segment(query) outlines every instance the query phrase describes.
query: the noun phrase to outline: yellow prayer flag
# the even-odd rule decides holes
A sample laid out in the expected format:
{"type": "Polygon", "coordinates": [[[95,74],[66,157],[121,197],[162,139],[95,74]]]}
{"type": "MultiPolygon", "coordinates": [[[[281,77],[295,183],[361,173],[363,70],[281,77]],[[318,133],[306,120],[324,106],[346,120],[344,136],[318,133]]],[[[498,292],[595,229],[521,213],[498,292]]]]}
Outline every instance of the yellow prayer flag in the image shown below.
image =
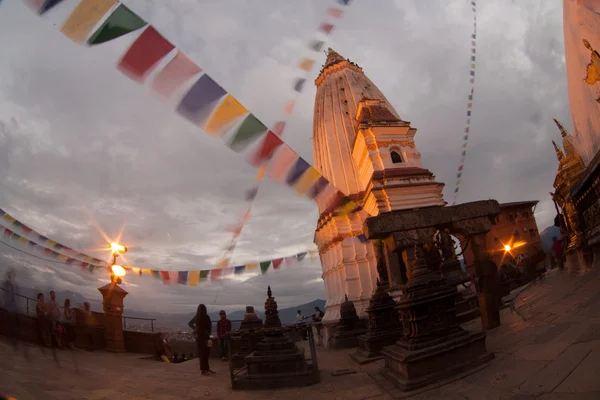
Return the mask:
{"type": "Polygon", "coordinates": [[[299,65],[298,68],[306,71],[310,71],[315,61],[312,59],[308,58],[304,58],[299,65]]]}
{"type": "Polygon", "coordinates": [[[219,105],[204,128],[207,133],[214,137],[220,137],[224,135],[228,127],[229,127],[239,118],[248,113],[248,110],[244,107],[232,96],[228,94],[219,105]]]}
{"type": "Polygon", "coordinates": [[[69,258],[67,256],[60,254],[58,254],[57,259],[62,260],[60,261],[65,261],[69,258]]]}
{"type": "Polygon", "coordinates": [[[260,166],[262,167],[259,167],[256,178],[256,182],[257,180],[259,182],[263,180],[265,173],[266,169],[264,166],[260,166]]]}
{"type": "Polygon", "coordinates": [[[142,271],[143,273],[148,275],[152,275],[152,270],[148,269],[142,269],[142,271]]]}
{"type": "Polygon", "coordinates": [[[460,184],[460,180],[459,178],[456,182],[456,186],[459,186],[460,184]]]}
{"type": "Polygon", "coordinates": [[[75,42],[80,44],[84,43],[92,30],[102,18],[116,4],[118,0],[82,0],[61,27],[61,32],[75,42]]]}
{"type": "Polygon", "coordinates": [[[47,244],[52,247],[55,247],[58,243],[52,240],[48,239],[47,240],[47,244]]]}
{"type": "Polygon", "coordinates": [[[295,191],[300,195],[302,195],[308,191],[322,175],[315,169],[310,166],[297,181],[294,186],[295,191]]]}
{"type": "Polygon", "coordinates": [[[195,286],[198,284],[200,275],[200,271],[189,271],[188,274],[188,278],[187,285],[190,286],[195,286]]]}
{"type": "Polygon", "coordinates": [[[12,223],[16,221],[13,217],[7,214],[4,215],[4,220],[10,223],[12,223]]]}
{"type": "Polygon", "coordinates": [[[19,239],[19,241],[20,241],[25,244],[28,244],[29,243],[29,239],[25,238],[27,237],[22,237],[22,235],[19,239]]]}
{"type": "Polygon", "coordinates": [[[248,263],[250,264],[246,264],[246,270],[249,271],[256,269],[258,267],[258,263],[248,263]]]}
{"type": "Polygon", "coordinates": [[[349,201],[348,203],[339,210],[339,214],[342,215],[346,215],[348,214],[357,207],[358,207],[358,204],[357,203],[353,201],[349,201]]]}

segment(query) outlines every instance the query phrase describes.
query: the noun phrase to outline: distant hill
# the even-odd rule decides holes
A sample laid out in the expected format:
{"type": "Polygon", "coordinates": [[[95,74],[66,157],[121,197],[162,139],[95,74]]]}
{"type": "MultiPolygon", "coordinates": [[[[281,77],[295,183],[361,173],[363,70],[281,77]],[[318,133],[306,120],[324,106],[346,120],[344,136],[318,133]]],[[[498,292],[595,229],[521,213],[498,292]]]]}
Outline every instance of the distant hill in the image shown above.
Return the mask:
{"type": "Polygon", "coordinates": [[[552,244],[552,237],[556,237],[560,239],[561,237],[560,229],[558,227],[551,225],[544,229],[540,234],[543,252],[547,253],[551,250],[552,244]]]}

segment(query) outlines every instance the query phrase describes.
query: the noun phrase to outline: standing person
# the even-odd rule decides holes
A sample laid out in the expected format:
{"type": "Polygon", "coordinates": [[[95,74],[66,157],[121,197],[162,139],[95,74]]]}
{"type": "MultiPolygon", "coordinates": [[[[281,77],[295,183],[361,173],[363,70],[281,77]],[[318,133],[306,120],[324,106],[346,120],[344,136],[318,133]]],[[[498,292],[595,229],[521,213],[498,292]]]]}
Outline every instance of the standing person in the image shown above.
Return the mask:
{"type": "Polygon", "coordinates": [[[88,302],[84,302],[83,305],[82,310],[84,314],[85,333],[84,335],[88,348],[87,350],[93,352],[95,343],[94,342],[94,332],[96,323],[95,318],[90,308],[90,304],[88,302]]]}
{"type": "Polygon", "coordinates": [[[56,300],[56,296],[54,291],[50,291],[50,300],[48,303],[48,308],[52,323],[52,333],[55,339],[57,346],[61,349],[63,349],[62,342],[62,328],[60,325],[60,318],[61,318],[59,305],[56,300]]]}
{"type": "Polygon", "coordinates": [[[208,376],[214,373],[216,373],[209,368],[209,361],[210,349],[208,345],[208,340],[209,340],[212,328],[212,323],[208,315],[206,306],[203,304],[199,304],[196,314],[188,324],[194,331],[199,359],[201,373],[208,376]]]}
{"type": "Polygon", "coordinates": [[[303,317],[302,312],[299,308],[297,311],[296,318],[296,320],[298,324],[303,323],[304,319],[304,315],[303,317]]]}
{"type": "Polygon", "coordinates": [[[15,274],[13,270],[9,270],[6,275],[6,278],[2,285],[3,292],[2,293],[2,306],[5,310],[5,322],[7,329],[7,335],[9,338],[14,350],[17,351],[18,347],[18,334],[17,330],[19,322],[16,301],[17,288],[14,279],[15,274]]]}
{"type": "Polygon", "coordinates": [[[232,325],[230,320],[226,318],[226,313],[223,309],[219,313],[220,318],[217,324],[217,334],[219,342],[220,350],[221,361],[228,361],[227,354],[228,356],[227,349],[227,335],[232,329],[232,325]]]}
{"type": "Polygon", "coordinates": [[[50,320],[49,312],[47,304],[45,302],[44,295],[38,292],[37,297],[36,312],[38,333],[43,347],[51,347],[51,334],[52,324],[50,320]]]}
{"type": "Polygon", "coordinates": [[[70,299],[66,298],[64,302],[63,313],[63,317],[61,323],[64,329],[64,333],[63,337],[65,345],[71,349],[75,351],[74,343],[76,338],[75,329],[75,310],[71,306],[70,299]]]}
{"type": "Polygon", "coordinates": [[[552,250],[559,270],[563,270],[564,268],[564,260],[563,247],[561,242],[562,241],[557,239],[557,237],[552,237],[552,250]]]}
{"type": "Polygon", "coordinates": [[[313,323],[315,327],[317,334],[317,345],[321,345],[322,343],[322,330],[323,326],[321,321],[324,315],[324,313],[320,310],[319,306],[315,307],[315,312],[312,317],[313,323]]]}

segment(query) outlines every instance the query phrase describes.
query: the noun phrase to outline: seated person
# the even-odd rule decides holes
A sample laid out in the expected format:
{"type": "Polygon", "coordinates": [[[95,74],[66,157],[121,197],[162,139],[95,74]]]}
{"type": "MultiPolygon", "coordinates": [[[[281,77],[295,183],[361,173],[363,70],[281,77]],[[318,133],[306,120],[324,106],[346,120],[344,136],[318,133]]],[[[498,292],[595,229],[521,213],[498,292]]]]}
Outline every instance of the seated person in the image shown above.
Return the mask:
{"type": "Polygon", "coordinates": [[[163,361],[169,363],[174,362],[172,349],[168,341],[164,338],[162,333],[158,333],[155,346],[158,358],[163,361]]]}

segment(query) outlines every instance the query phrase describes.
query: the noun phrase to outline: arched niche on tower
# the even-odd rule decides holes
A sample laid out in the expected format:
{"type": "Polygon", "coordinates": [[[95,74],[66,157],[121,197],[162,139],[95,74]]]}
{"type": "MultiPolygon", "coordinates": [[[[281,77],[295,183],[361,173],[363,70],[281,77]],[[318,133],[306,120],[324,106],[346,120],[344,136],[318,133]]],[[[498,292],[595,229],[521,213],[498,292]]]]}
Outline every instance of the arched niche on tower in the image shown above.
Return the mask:
{"type": "Polygon", "coordinates": [[[401,164],[405,162],[405,157],[400,147],[396,146],[392,146],[389,150],[390,154],[390,157],[392,164],[401,164]]]}

